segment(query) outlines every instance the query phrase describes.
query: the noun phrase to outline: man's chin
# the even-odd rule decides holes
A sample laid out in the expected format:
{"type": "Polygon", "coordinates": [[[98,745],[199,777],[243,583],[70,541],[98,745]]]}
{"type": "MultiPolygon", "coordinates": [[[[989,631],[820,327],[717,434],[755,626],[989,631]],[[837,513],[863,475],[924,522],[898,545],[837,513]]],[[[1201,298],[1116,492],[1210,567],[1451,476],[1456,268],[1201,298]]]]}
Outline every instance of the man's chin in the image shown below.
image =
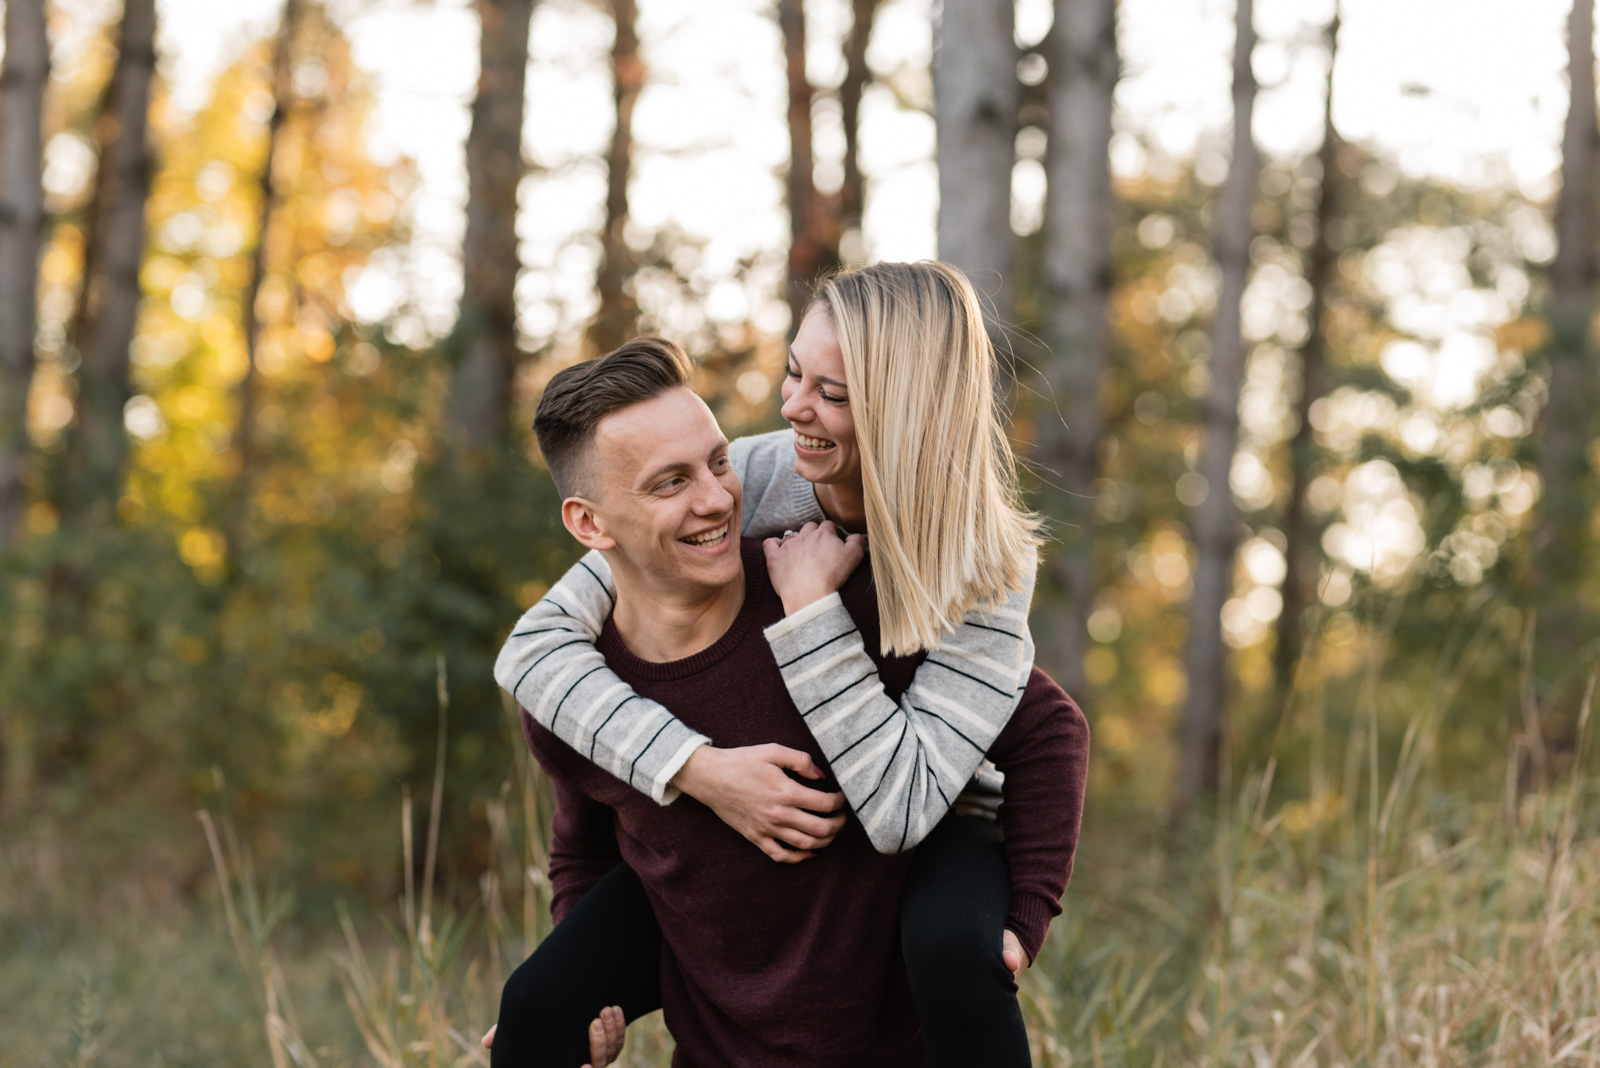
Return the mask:
{"type": "Polygon", "coordinates": [[[716,545],[704,546],[678,541],[669,550],[670,563],[664,560],[663,571],[668,571],[698,585],[724,585],[743,571],[739,539],[735,531],[731,529],[716,545]]]}
{"type": "Polygon", "coordinates": [[[679,573],[686,582],[706,588],[720,588],[736,581],[743,575],[743,562],[737,541],[731,538],[726,551],[714,557],[697,556],[686,561],[679,573]]]}

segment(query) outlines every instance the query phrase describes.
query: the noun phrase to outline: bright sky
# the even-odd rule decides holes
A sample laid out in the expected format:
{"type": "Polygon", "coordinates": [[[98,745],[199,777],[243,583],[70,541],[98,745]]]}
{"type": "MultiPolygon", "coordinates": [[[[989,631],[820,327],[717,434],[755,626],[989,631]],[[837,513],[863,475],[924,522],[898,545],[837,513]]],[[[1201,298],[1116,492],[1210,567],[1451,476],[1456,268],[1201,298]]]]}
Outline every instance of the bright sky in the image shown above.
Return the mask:
{"type": "MultiPolygon", "coordinates": [[[[1522,0],[1511,15],[1502,0],[1346,0],[1334,113],[1343,134],[1394,155],[1406,170],[1473,183],[1514,183],[1536,196],[1551,191],[1566,103],[1563,34],[1567,0],[1522,0]]],[[[766,0],[640,0],[640,27],[651,78],[635,116],[639,150],[632,192],[635,219],[645,228],[674,224],[709,241],[701,269],[711,278],[725,276],[739,257],[783,247],[782,171],[786,158],[781,43],[766,0]]],[[[456,261],[465,195],[462,149],[477,66],[477,25],[466,0],[334,0],[333,4],[378,92],[381,147],[416,159],[423,181],[414,207],[418,240],[403,271],[432,331],[446,329],[460,284],[456,261]]],[[[541,0],[534,19],[525,148],[540,170],[525,186],[518,229],[524,240],[523,330],[533,339],[545,339],[588,309],[594,246],[583,238],[599,221],[604,176],[595,157],[609,136],[608,21],[598,6],[581,0],[541,0]]],[[[1125,73],[1117,94],[1116,168],[1124,172],[1213,151],[1229,117],[1228,85],[1233,6],[1228,0],[1122,0],[1120,30],[1125,73]]],[[[863,164],[870,180],[864,252],[885,259],[933,255],[937,198],[931,118],[902,106],[881,86],[864,102],[863,164]]],[[[1263,86],[1256,115],[1256,139],[1278,157],[1305,152],[1317,142],[1325,61],[1319,37],[1333,0],[1258,0],[1256,70],[1263,86]]],[[[210,79],[254,37],[272,30],[283,0],[161,0],[163,64],[179,100],[193,108],[204,99],[210,79]]],[[[871,64],[914,101],[927,102],[928,0],[888,0],[872,43],[871,64]]],[[[835,44],[848,24],[848,0],[811,0],[812,76],[820,84],[835,84],[841,72],[835,44]]],[[[716,289],[707,312],[714,318],[741,319],[765,296],[756,290],[716,289]]],[[[400,296],[392,271],[356,291],[357,311],[379,315],[400,296]]],[[[1035,41],[1049,25],[1051,0],[1018,0],[1018,36],[1035,41]]],[[[1020,220],[1036,219],[1041,184],[1026,164],[1016,181],[1020,220]]],[[[836,118],[818,122],[820,178],[843,149],[836,118]]],[[[75,13],[115,10],[109,0],[62,0],[75,13]]]]}

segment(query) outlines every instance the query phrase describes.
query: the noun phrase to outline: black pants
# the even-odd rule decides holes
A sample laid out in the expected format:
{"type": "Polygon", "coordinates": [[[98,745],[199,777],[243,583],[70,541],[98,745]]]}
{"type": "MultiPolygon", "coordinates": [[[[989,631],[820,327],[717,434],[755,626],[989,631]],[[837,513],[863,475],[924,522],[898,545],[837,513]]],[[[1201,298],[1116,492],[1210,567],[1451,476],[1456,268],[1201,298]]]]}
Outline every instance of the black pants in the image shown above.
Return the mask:
{"type": "Polygon", "coordinates": [[[661,934],[653,910],[633,869],[621,863],[594,885],[508,979],[503,989],[498,1025],[491,1052],[491,1068],[575,1068],[589,1061],[588,1026],[605,1006],[619,1005],[630,1022],[661,1007],[659,980],[661,934]]]}
{"type": "MultiPolygon", "coordinates": [[[[1009,907],[1009,874],[1002,850],[983,823],[955,816],[947,817],[916,850],[901,904],[901,946],[931,1068],[1014,1068],[1031,1064],[1014,982],[1001,957],[1002,930],[1009,907]]],[[[505,984],[492,1056],[492,1068],[576,1068],[588,1060],[587,1027],[605,1005],[619,1005],[629,1022],[660,1007],[659,978],[660,931],[637,876],[622,864],[593,887],[505,984]]]]}

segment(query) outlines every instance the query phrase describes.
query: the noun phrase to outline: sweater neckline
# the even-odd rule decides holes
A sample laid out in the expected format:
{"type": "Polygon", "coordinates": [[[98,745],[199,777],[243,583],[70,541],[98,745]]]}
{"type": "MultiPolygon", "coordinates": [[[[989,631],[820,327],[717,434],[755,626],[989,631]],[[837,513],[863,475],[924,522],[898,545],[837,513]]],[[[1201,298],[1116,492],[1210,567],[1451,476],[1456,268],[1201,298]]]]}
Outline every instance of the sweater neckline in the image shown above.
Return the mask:
{"type": "Polygon", "coordinates": [[[708,647],[688,657],[668,662],[655,662],[640,658],[628,649],[614,623],[614,613],[607,616],[596,646],[612,669],[621,675],[649,681],[667,681],[687,678],[710,668],[725,659],[742,644],[761,618],[773,591],[766,571],[764,554],[760,539],[741,538],[740,551],[744,570],[745,588],[744,601],[735,619],[724,634],[708,647]]]}

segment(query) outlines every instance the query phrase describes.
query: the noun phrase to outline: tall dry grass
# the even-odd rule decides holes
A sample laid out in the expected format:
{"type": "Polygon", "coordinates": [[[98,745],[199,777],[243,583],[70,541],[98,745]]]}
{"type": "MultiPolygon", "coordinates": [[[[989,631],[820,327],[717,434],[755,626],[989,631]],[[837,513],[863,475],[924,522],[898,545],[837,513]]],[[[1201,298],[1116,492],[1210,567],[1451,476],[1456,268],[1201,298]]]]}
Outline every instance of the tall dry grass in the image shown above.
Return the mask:
{"type": "Polygon", "coordinates": [[[1407,728],[1392,770],[1380,768],[1377,685],[1384,649],[1376,641],[1356,727],[1348,735],[1340,766],[1327,759],[1320,700],[1312,729],[1309,786],[1303,796],[1272,801],[1275,760],[1220,805],[1203,853],[1151,856],[1116,897],[1073,902],[1022,990],[1039,1065],[1534,1066],[1600,1064],[1600,815],[1582,757],[1588,748],[1594,679],[1582,698],[1572,767],[1562,783],[1548,781],[1541,726],[1529,700],[1508,750],[1499,800],[1466,800],[1440,787],[1440,732],[1466,671],[1443,672],[1407,728]]]}
{"type": "MultiPolygon", "coordinates": [[[[1275,762],[1251,776],[1182,847],[1149,851],[1112,881],[1081,875],[1039,961],[1024,977],[1021,994],[1038,1065],[1340,1066],[1598,1065],[1600,1060],[1600,815],[1584,764],[1594,683],[1583,701],[1574,765],[1559,783],[1527,774],[1538,736],[1524,729],[1512,741],[1498,798],[1463,799],[1440,786],[1440,730],[1460,677],[1443,677],[1409,724],[1392,769],[1380,767],[1376,652],[1362,717],[1334,752],[1319,711],[1308,733],[1312,759],[1308,783],[1293,797],[1275,785],[1275,762]]],[[[488,1064],[477,1038],[495,1018],[502,980],[548,930],[549,789],[526,754],[510,708],[507,741],[519,755],[515,776],[487,811],[494,856],[470,917],[439,910],[433,897],[447,707],[441,683],[440,746],[419,887],[409,880],[386,939],[373,943],[343,916],[344,944],[332,950],[363,1049],[318,1059],[300,1028],[272,944],[277,909],[260,899],[248,856],[223,817],[202,816],[218,870],[229,931],[254,989],[272,1066],[371,1063],[386,1067],[488,1064]]],[[[672,1046],[657,1016],[631,1027],[624,1066],[665,1066],[672,1046]]],[[[410,797],[400,819],[408,872],[416,870],[410,797]]]]}
{"type": "MultiPolygon", "coordinates": [[[[515,775],[486,807],[492,861],[478,879],[479,902],[469,915],[435,907],[449,709],[448,685],[442,656],[437,668],[439,717],[434,774],[419,883],[413,801],[408,790],[402,796],[400,827],[405,871],[404,894],[377,945],[363,935],[346,910],[339,910],[344,944],[330,951],[336,961],[344,1000],[363,1047],[359,1055],[320,1059],[298,1023],[272,938],[287,901],[263,902],[250,853],[239,841],[227,813],[198,813],[211,850],[230,939],[255,997],[272,1068],[322,1068],[323,1064],[372,1064],[382,1068],[455,1068],[490,1064],[479,1038],[495,1020],[503,981],[550,930],[549,837],[553,804],[549,787],[524,746],[516,706],[506,703],[507,742],[516,754],[515,775]]],[[[632,1028],[621,1068],[668,1065],[673,1047],[658,1016],[632,1028]]]]}

